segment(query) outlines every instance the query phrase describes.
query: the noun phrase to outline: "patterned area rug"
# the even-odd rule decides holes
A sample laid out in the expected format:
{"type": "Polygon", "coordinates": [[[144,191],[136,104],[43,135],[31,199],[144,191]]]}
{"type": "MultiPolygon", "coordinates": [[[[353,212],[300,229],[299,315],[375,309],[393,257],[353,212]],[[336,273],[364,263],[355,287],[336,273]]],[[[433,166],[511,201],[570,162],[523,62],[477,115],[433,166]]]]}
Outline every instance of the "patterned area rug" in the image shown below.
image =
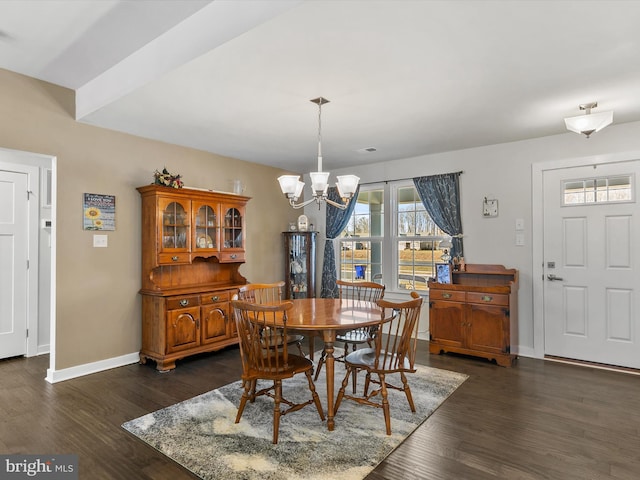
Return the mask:
{"type": "MultiPolygon", "coordinates": [[[[203,479],[275,479],[308,480],[334,478],[345,480],[358,480],[363,478],[438,408],[441,403],[468,377],[463,374],[417,365],[418,372],[408,376],[417,412],[411,413],[404,393],[390,390],[392,436],[385,435],[383,410],[362,405],[347,400],[343,401],[335,418],[335,431],[329,432],[312,405],[282,417],[278,444],[272,445],[273,400],[264,396],[247,405],[239,424],[234,423],[241,392],[239,381],[122,424],[125,429],[203,479]]],[[[304,374],[283,382],[283,396],[293,400],[310,398],[304,374]]],[[[323,369],[315,385],[326,410],[326,389],[323,369]]],[[[336,363],[336,394],[345,372],[340,363],[336,363]]],[[[364,374],[359,374],[358,386],[361,393],[364,382],[364,374]]]]}

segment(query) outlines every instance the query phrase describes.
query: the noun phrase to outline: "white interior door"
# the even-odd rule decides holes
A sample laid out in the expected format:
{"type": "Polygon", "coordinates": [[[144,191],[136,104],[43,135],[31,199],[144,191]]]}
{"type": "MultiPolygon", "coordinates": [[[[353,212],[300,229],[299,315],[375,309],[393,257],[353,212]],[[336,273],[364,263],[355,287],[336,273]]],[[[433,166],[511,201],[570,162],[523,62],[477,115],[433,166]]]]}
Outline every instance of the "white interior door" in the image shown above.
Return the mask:
{"type": "Polygon", "coordinates": [[[28,226],[28,199],[27,192],[28,178],[27,174],[0,170],[0,358],[4,358],[26,354],[27,342],[27,296],[28,226]]]}
{"type": "Polygon", "coordinates": [[[640,236],[639,208],[636,200],[640,175],[640,160],[594,166],[576,167],[545,171],[543,175],[544,203],[544,318],[545,354],[613,365],[640,368],[640,342],[637,337],[640,330],[640,278],[638,266],[638,243],[640,236]],[[624,188],[625,178],[629,180],[629,185],[624,188]],[[630,198],[621,200],[627,193],[630,198]]]}

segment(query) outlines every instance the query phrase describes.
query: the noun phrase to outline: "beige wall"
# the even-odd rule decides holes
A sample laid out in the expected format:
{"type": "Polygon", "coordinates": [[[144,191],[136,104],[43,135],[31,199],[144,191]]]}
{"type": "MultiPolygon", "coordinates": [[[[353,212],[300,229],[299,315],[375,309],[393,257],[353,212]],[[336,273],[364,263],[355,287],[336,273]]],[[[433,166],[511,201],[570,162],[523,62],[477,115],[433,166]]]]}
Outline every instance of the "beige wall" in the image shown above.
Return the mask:
{"type": "Polygon", "coordinates": [[[141,300],[137,292],[140,287],[140,199],[135,187],[151,183],[153,171],[165,167],[173,173],[181,173],[186,186],[228,191],[231,179],[241,179],[246,185],[245,195],[252,197],[247,208],[247,261],[240,271],[250,282],[274,281],[284,278],[281,233],[299,213],[292,210],[280,193],[276,180],[281,170],[78,123],[73,118],[74,94],[70,90],[0,69],[0,147],[56,156],[58,169],[57,226],[57,289],[56,364],[54,368],[58,370],[137,352],[140,347],[141,300]],[[116,195],[116,230],[108,233],[109,248],[92,248],[93,233],[82,229],[82,200],[84,192],[116,195]]]}

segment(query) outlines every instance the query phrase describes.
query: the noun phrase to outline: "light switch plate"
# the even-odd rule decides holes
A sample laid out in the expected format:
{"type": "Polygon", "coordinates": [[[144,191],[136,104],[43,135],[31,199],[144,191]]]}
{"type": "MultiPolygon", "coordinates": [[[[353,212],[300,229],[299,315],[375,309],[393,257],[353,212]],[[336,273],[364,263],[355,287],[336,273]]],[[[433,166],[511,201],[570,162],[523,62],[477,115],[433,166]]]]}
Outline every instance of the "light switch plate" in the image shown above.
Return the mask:
{"type": "Polygon", "coordinates": [[[93,247],[107,247],[108,245],[108,237],[109,236],[105,235],[94,234],[93,237],[93,247]]]}
{"type": "Polygon", "coordinates": [[[518,231],[523,231],[524,229],[524,219],[521,219],[519,218],[515,220],[515,230],[518,231]]]}

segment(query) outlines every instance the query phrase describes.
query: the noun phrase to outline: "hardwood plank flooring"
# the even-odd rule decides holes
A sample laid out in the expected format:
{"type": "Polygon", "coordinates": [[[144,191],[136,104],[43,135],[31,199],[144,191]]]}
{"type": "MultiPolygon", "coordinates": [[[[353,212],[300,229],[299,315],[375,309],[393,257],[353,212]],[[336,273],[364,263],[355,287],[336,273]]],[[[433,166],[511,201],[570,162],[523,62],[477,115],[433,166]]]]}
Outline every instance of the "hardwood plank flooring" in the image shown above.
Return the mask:
{"type": "MultiPolygon", "coordinates": [[[[579,480],[640,479],[640,377],[623,373],[520,357],[513,368],[499,367],[484,360],[452,355],[430,355],[425,342],[419,349],[419,363],[468,374],[470,378],[412,435],[368,476],[368,480],[409,478],[434,480],[537,479],[579,480]]],[[[233,348],[180,361],[175,371],[163,374],[156,372],[153,363],[127,366],[52,385],[44,380],[48,363],[48,356],[0,360],[0,453],[75,453],[79,455],[81,479],[139,479],[178,480],[196,477],[122,429],[123,422],[216,388],[239,378],[240,366],[237,348],[233,348]]]]}

